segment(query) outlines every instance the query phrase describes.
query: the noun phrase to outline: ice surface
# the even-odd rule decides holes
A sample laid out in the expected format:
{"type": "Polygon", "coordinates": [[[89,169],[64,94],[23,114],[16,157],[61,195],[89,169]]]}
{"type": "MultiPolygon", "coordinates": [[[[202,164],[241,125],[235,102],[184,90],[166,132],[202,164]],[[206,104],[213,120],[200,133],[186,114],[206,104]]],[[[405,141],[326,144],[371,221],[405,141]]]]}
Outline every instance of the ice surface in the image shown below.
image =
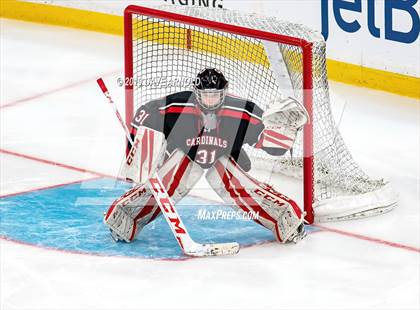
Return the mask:
{"type": "MultiPolygon", "coordinates": [[[[222,308],[227,309],[419,309],[420,269],[419,252],[330,232],[316,232],[297,245],[282,245],[271,243],[245,248],[235,257],[193,259],[182,261],[162,261],[74,254],[0,240],[0,307],[6,309],[139,309],[145,308],[196,309],[222,308]]],[[[122,38],[118,37],[57,27],[52,27],[1,19],[1,107],[1,125],[0,148],[110,175],[117,175],[124,146],[123,132],[95,83],[95,77],[103,76],[121,109],[123,105],[123,89],[117,86],[116,79],[122,74],[123,62],[122,38]]],[[[389,179],[400,194],[400,206],[389,214],[352,222],[330,223],[329,227],[369,237],[420,248],[419,187],[419,102],[412,99],[331,82],[332,91],[340,103],[334,108],[336,117],[341,120],[340,129],[357,162],[370,173],[389,179]]],[[[90,178],[94,175],[0,153],[2,163],[1,192],[7,194],[90,178]]],[[[217,199],[203,180],[192,193],[217,199]]],[[[36,213],[25,213],[33,225],[38,225],[36,213]]],[[[17,211],[14,216],[24,216],[17,211]]]]}

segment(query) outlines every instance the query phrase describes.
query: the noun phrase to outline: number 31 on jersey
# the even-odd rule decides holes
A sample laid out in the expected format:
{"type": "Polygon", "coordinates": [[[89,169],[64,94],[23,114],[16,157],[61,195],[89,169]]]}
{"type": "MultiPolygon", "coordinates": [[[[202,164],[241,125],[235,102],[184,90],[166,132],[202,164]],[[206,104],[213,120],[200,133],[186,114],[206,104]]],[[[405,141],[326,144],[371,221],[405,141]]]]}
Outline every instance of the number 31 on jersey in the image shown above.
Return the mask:
{"type": "Polygon", "coordinates": [[[210,150],[199,150],[196,155],[195,161],[200,164],[212,164],[215,162],[216,154],[216,150],[208,151],[210,150]]]}

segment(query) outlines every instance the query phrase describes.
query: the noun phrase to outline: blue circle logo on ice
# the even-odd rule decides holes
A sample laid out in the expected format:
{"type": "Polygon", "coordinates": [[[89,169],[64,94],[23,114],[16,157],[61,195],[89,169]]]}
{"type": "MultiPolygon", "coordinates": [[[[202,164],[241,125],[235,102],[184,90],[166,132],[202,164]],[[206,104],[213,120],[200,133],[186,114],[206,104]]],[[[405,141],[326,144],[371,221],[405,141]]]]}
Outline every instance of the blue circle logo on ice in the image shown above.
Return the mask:
{"type": "MultiPolygon", "coordinates": [[[[126,183],[116,181],[112,179],[104,178],[6,197],[0,198],[0,235],[5,238],[44,247],[57,249],[66,251],[99,255],[140,257],[158,259],[181,259],[185,257],[178,245],[167,224],[162,216],[157,219],[143,229],[136,240],[131,243],[120,242],[116,243],[111,239],[110,233],[103,223],[103,216],[112,202],[123,194],[130,186],[126,183]]],[[[229,207],[215,204],[200,198],[186,197],[176,206],[193,239],[201,243],[238,242],[243,246],[251,245],[275,240],[272,233],[251,220],[234,215],[229,207]]]]}

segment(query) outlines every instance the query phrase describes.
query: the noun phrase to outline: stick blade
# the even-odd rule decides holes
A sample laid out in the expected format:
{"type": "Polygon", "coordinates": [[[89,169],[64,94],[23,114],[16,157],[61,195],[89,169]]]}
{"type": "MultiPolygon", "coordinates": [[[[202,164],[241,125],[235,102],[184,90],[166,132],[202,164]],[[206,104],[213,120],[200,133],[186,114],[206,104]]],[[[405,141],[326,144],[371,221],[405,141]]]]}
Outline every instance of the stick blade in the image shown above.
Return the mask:
{"type": "Polygon", "coordinates": [[[198,257],[213,256],[217,256],[234,255],[238,253],[240,248],[239,244],[236,242],[232,242],[230,243],[208,244],[201,245],[189,250],[185,249],[185,254],[191,256],[198,257]]]}

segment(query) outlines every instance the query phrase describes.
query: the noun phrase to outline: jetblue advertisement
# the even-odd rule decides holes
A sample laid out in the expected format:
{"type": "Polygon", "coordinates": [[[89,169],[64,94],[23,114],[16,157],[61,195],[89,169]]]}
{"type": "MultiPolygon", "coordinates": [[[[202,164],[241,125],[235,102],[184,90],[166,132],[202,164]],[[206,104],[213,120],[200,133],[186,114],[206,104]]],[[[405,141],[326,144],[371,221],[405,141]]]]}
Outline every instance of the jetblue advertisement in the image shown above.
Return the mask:
{"type": "Polygon", "coordinates": [[[226,0],[162,0],[163,3],[185,6],[194,6],[231,9],[274,16],[281,19],[306,25],[320,31],[328,43],[328,58],[365,67],[397,73],[415,77],[420,77],[419,68],[420,64],[418,56],[420,52],[418,39],[420,30],[419,9],[419,0],[302,0],[298,1],[288,0],[277,1],[267,0],[254,0],[248,1],[226,0]]]}

